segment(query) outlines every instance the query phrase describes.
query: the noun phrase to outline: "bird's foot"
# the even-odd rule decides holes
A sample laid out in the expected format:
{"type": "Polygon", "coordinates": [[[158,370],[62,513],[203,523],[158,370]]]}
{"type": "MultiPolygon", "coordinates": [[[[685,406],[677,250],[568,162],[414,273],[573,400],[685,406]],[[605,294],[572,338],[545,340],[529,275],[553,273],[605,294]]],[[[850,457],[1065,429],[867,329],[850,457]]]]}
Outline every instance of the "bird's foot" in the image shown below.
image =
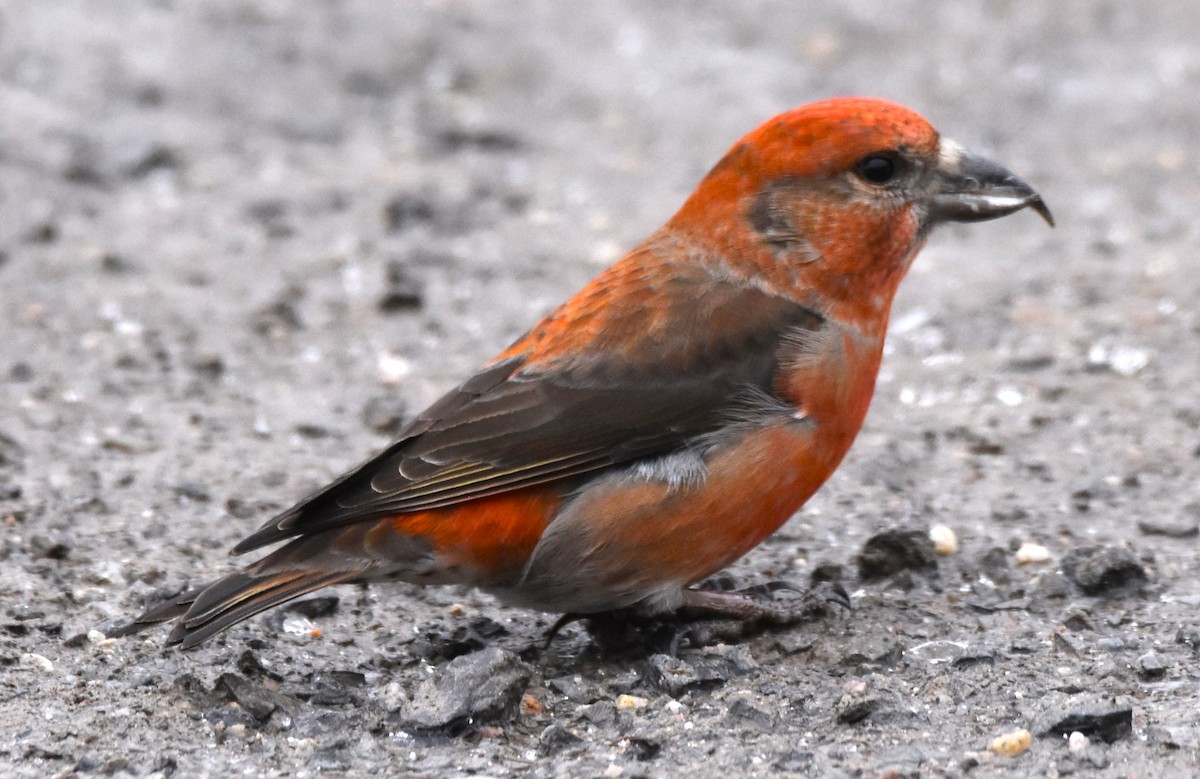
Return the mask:
{"type": "Polygon", "coordinates": [[[786,581],[776,581],[734,590],[732,580],[722,577],[707,580],[696,588],[685,590],[683,604],[677,611],[667,614],[648,614],[635,608],[590,614],[565,613],[549,628],[542,649],[548,648],[562,629],[575,622],[582,621],[596,645],[607,655],[663,652],[675,656],[684,641],[693,646],[736,641],[770,630],[783,628],[825,617],[833,606],[849,609],[852,605],[845,590],[838,581],[820,581],[809,587],[786,581]]]}
{"type": "Polygon", "coordinates": [[[809,587],[786,581],[776,581],[737,590],[729,589],[724,579],[706,581],[697,588],[684,591],[684,603],[675,616],[685,624],[680,636],[696,647],[723,641],[735,641],[773,630],[815,620],[829,614],[832,606],[851,609],[850,597],[838,581],[820,581],[809,587]],[[778,597],[784,593],[792,593],[790,597],[778,597]]]}

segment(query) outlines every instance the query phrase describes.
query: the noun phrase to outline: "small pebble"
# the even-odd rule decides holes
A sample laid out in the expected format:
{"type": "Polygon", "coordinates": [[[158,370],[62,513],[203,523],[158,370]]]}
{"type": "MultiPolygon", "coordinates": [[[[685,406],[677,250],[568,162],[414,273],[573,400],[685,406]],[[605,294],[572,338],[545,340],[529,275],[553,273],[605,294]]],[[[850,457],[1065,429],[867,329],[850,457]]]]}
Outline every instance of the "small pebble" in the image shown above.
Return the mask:
{"type": "Polygon", "coordinates": [[[1051,558],[1050,552],[1047,547],[1039,544],[1028,542],[1024,542],[1016,552],[1014,556],[1015,562],[1020,565],[1034,564],[1048,562],[1051,558]]]}
{"type": "Polygon", "coordinates": [[[316,627],[314,623],[306,617],[302,615],[291,615],[284,619],[282,626],[284,632],[295,635],[306,634],[311,634],[316,627]]]}
{"type": "Polygon", "coordinates": [[[989,743],[988,748],[991,752],[1008,757],[1016,757],[1028,750],[1034,738],[1029,730],[1022,728],[1004,734],[995,738],[989,743]]]}
{"type": "Polygon", "coordinates": [[[25,653],[20,656],[19,661],[21,666],[38,670],[47,673],[53,671],[53,663],[47,658],[39,654],[33,653],[25,653]]]}
{"type": "Polygon", "coordinates": [[[615,701],[616,709],[633,710],[644,708],[649,704],[649,700],[645,698],[628,694],[620,694],[615,701]]]}
{"type": "Polygon", "coordinates": [[[930,538],[933,543],[936,554],[943,556],[949,556],[955,554],[958,549],[958,540],[955,531],[947,525],[938,524],[931,527],[929,531],[930,538]]]}
{"type": "Polygon", "coordinates": [[[1153,652],[1147,652],[1138,658],[1138,671],[1140,676],[1144,679],[1155,679],[1164,676],[1167,670],[1167,665],[1160,656],[1153,652]]]}
{"type": "Polygon", "coordinates": [[[1083,751],[1089,746],[1090,742],[1089,737],[1078,731],[1073,731],[1068,738],[1068,748],[1071,753],[1078,753],[1083,751]]]}
{"type": "Polygon", "coordinates": [[[1061,562],[1062,573],[1085,594],[1094,596],[1105,595],[1111,596],[1126,591],[1139,589],[1149,583],[1149,574],[1140,560],[1127,548],[1110,545],[1094,545],[1070,549],[1061,562]]]}
{"type": "Polygon", "coordinates": [[[380,382],[385,385],[395,385],[410,375],[412,371],[411,363],[403,357],[386,350],[377,356],[376,365],[377,375],[380,382]]]}

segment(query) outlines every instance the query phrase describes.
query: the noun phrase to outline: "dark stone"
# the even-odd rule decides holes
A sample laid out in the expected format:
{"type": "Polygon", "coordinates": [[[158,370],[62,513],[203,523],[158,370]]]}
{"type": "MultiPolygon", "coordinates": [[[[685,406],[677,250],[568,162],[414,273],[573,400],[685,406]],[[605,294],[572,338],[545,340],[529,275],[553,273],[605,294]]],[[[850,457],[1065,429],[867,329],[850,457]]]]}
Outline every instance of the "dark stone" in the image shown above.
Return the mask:
{"type": "Polygon", "coordinates": [[[1057,703],[1051,702],[1037,719],[1036,733],[1042,737],[1064,738],[1077,731],[1091,738],[1098,738],[1107,743],[1113,743],[1132,734],[1132,706],[1127,703],[1095,695],[1085,694],[1067,698],[1057,703]]]}
{"type": "Polygon", "coordinates": [[[1139,530],[1145,535],[1155,535],[1173,538],[1192,538],[1200,535],[1200,522],[1193,518],[1181,518],[1177,520],[1142,520],[1137,523],[1139,530]]]}
{"type": "Polygon", "coordinates": [[[59,229],[56,223],[52,221],[46,220],[33,225],[25,234],[24,238],[25,242],[32,244],[49,244],[55,242],[59,237],[59,229]]]}
{"type": "MultiPolygon", "coordinates": [[[[678,697],[690,690],[701,688],[701,683],[693,666],[682,659],[665,654],[655,654],[647,659],[648,671],[646,675],[648,681],[660,690],[673,697],[678,697]]],[[[716,680],[713,685],[719,685],[722,681],[716,680]]]]}
{"type": "Polygon", "coordinates": [[[485,616],[479,616],[464,625],[460,624],[447,631],[437,628],[426,631],[413,642],[409,651],[412,656],[433,660],[449,660],[481,650],[491,645],[494,639],[507,634],[507,629],[501,624],[485,616]]]}
{"type": "Polygon", "coordinates": [[[172,755],[168,753],[163,753],[157,756],[153,765],[153,770],[161,774],[165,777],[170,777],[174,775],[178,768],[178,763],[176,758],[172,755]]]}
{"type": "Polygon", "coordinates": [[[304,324],[299,312],[298,302],[305,297],[305,289],[296,285],[291,285],[282,291],[275,301],[264,306],[254,315],[252,325],[255,332],[266,337],[280,337],[286,334],[304,329],[304,324]]]}
{"type": "Polygon", "coordinates": [[[421,732],[437,731],[450,735],[459,735],[483,724],[508,722],[515,718],[523,694],[532,675],[532,668],[511,652],[495,647],[491,647],[456,658],[440,669],[436,677],[423,683],[414,694],[402,717],[403,726],[421,732]]]}
{"type": "Polygon", "coordinates": [[[225,374],[226,368],[223,360],[219,356],[211,355],[196,359],[191,364],[191,368],[199,377],[209,381],[217,381],[225,374]]]}
{"type": "Polygon", "coordinates": [[[1012,358],[1007,363],[1007,367],[1011,370],[1017,372],[1030,372],[1039,371],[1050,367],[1055,364],[1055,359],[1053,355],[1045,354],[1034,354],[1032,355],[1012,358]]]}
{"type": "Polygon", "coordinates": [[[246,215],[261,226],[270,238],[281,238],[289,236],[293,233],[294,229],[287,220],[288,204],[280,199],[266,199],[249,204],[245,210],[246,215]]]}
{"type": "Polygon", "coordinates": [[[457,152],[467,148],[471,148],[486,152],[509,152],[521,150],[526,144],[519,136],[506,131],[484,128],[478,129],[459,127],[442,127],[433,134],[433,141],[442,149],[449,152],[457,152]]]}
{"type": "Polygon", "coordinates": [[[1138,675],[1145,680],[1153,680],[1162,678],[1166,673],[1168,667],[1166,662],[1157,654],[1153,652],[1147,652],[1138,658],[1138,675]]]}
{"type": "Polygon", "coordinates": [[[995,664],[995,653],[991,648],[980,646],[968,646],[962,653],[951,662],[951,667],[957,670],[964,670],[972,667],[984,665],[990,666],[995,664]]]}
{"type": "Polygon", "coordinates": [[[366,427],[377,432],[393,436],[397,435],[406,423],[407,403],[403,398],[393,393],[373,397],[366,403],[360,415],[360,419],[366,427]]]}
{"type": "Polygon", "coordinates": [[[598,728],[608,728],[615,725],[617,718],[617,713],[613,702],[602,700],[591,704],[579,707],[577,711],[579,716],[598,728]]]}
{"type": "Polygon", "coordinates": [[[873,697],[866,697],[852,700],[839,707],[836,717],[837,723],[851,725],[864,721],[874,712],[880,703],[880,699],[873,697]]]}
{"type": "Polygon", "coordinates": [[[749,723],[764,731],[772,729],[775,724],[775,717],[771,712],[745,697],[737,697],[728,706],[728,719],[735,721],[740,721],[749,723]]]}
{"type": "Polygon", "coordinates": [[[67,542],[64,535],[58,532],[48,535],[38,534],[29,538],[30,552],[37,557],[58,561],[66,560],[70,555],[71,547],[67,542]]]}
{"type": "Polygon", "coordinates": [[[386,269],[386,288],[378,303],[379,309],[386,313],[418,309],[424,304],[424,292],[422,284],[417,280],[411,277],[405,264],[397,259],[388,262],[386,269]]]}
{"type": "Polygon", "coordinates": [[[114,275],[124,275],[130,273],[136,269],[134,265],[125,257],[117,253],[106,251],[100,256],[100,268],[103,273],[114,275]]]}
{"type": "Polygon", "coordinates": [[[660,742],[643,737],[631,737],[625,740],[631,753],[636,760],[643,762],[652,760],[659,755],[662,749],[662,745],[660,742]]]}
{"type": "Polygon", "coordinates": [[[703,684],[717,686],[733,678],[755,674],[762,668],[753,657],[748,647],[743,644],[736,645],[721,645],[704,648],[692,662],[698,680],[703,684]]]}
{"type": "Polygon", "coordinates": [[[578,734],[559,723],[553,723],[544,729],[538,737],[539,746],[544,754],[555,755],[561,750],[581,743],[582,739],[578,734]]]}
{"type": "Polygon", "coordinates": [[[577,676],[555,678],[546,681],[546,686],[574,703],[588,704],[595,701],[601,696],[597,687],[589,682],[585,682],[582,676],[577,676]]]}
{"type": "Polygon", "coordinates": [[[329,429],[323,426],[313,423],[302,423],[295,426],[294,430],[300,437],[312,440],[322,439],[330,437],[331,433],[329,429]]]}
{"type": "Polygon", "coordinates": [[[1078,657],[1080,653],[1073,643],[1061,633],[1056,631],[1052,634],[1051,638],[1052,644],[1056,651],[1072,656],[1078,657]]]}
{"type": "Polygon", "coordinates": [[[17,440],[0,431],[0,469],[8,468],[7,469],[19,470],[23,469],[25,452],[24,449],[17,440]]]}
{"type": "Polygon", "coordinates": [[[14,382],[27,382],[34,378],[34,371],[31,365],[26,362],[14,362],[10,368],[9,373],[10,380],[14,382]]]}
{"type": "Polygon", "coordinates": [[[155,171],[167,169],[180,169],[183,164],[182,158],[177,151],[159,142],[153,142],[139,150],[124,167],[125,176],[135,179],[142,178],[155,171]]]}
{"type": "Polygon", "coordinates": [[[194,482],[182,482],[175,485],[173,489],[177,497],[184,502],[207,502],[211,500],[211,495],[208,489],[205,485],[194,482]]]}
{"type": "Polygon", "coordinates": [[[981,554],[977,561],[980,573],[995,584],[1000,585],[1008,585],[1011,580],[1011,555],[1008,550],[998,546],[993,546],[981,554]]]}
{"type": "Polygon", "coordinates": [[[260,511],[261,506],[247,501],[237,497],[230,497],[225,504],[225,510],[231,516],[238,519],[247,519],[253,516],[260,511]]]}
{"type": "Polygon", "coordinates": [[[937,562],[933,544],[926,531],[892,529],[878,533],[866,541],[856,559],[860,579],[865,582],[878,581],[905,571],[916,571],[924,573],[934,573],[937,569],[937,562]]]}
{"type": "Polygon", "coordinates": [[[404,193],[396,195],[385,204],[383,216],[385,228],[391,232],[397,232],[418,224],[433,222],[437,217],[437,210],[431,199],[423,196],[404,193]]]}
{"type": "Polygon", "coordinates": [[[1144,586],[1149,580],[1146,570],[1130,551],[1121,547],[1101,545],[1073,549],[1063,558],[1062,569],[1067,578],[1087,595],[1107,595],[1144,586]]]}
{"type": "Polygon", "coordinates": [[[310,764],[320,772],[330,772],[341,774],[350,770],[352,765],[350,757],[346,754],[344,746],[331,746],[315,749],[309,759],[310,764]]]}
{"type": "Polygon", "coordinates": [[[310,619],[314,619],[331,615],[337,612],[340,601],[339,596],[331,595],[323,595],[290,602],[283,607],[283,611],[299,614],[310,619]]]}
{"type": "Polygon", "coordinates": [[[826,562],[819,564],[813,568],[810,574],[810,584],[814,586],[820,583],[827,582],[841,582],[846,578],[844,566],[837,563],[826,562]]]}
{"type": "Polygon", "coordinates": [[[214,694],[223,695],[228,699],[235,702],[252,717],[262,723],[274,712],[281,707],[282,696],[242,677],[232,673],[224,673],[218,677],[214,690],[214,694]]]}
{"type": "Polygon", "coordinates": [[[250,650],[245,650],[239,657],[237,661],[237,669],[248,678],[271,678],[277,681],[283,680],[281,676],[273,672],[261,663],[257,655],[250,650]]]}
{"type": "Polygon", "coordinates": [[[1091,631],[1095,631],[1095,626],[1087,612],[1081,608],[1074,608],[1064,617],[1063,625],[1073,632],[1091,631]]]}
{"type": "Polygon", "coordinates": [[[89,773],[96,772],[102,765],[100,760],[91,756],[86,756],[79,759],[75,764],[73,768],[73,772],[78,773],[89,773]]]}
{"type": "Polygon", "coordinates": [[[1060,571],[1044,571],[1036,576],[1031,586],[1031,593],[1036,601],[1067,598],[1071,593],[1070,582],[1060,571]]]}
{"type": "Polygon", "coordinates": [[[73,142],[68,159],[62,169],[62,175],[65,180],[73,183],[94,186],[100,186],[106,183],[107,173],[102,151],[99,145],[89,140],[80,138],[73,142]]]}
{"type": "Polygon", "coordinates": [[[366,677],[361,673],[350,671],[322,671],[314,674],[311,681],[312,691],[308,701],[314,705],[331,706],[356,705],[361,703],[361,695],[356,692],[366,686],[366,677]]]}

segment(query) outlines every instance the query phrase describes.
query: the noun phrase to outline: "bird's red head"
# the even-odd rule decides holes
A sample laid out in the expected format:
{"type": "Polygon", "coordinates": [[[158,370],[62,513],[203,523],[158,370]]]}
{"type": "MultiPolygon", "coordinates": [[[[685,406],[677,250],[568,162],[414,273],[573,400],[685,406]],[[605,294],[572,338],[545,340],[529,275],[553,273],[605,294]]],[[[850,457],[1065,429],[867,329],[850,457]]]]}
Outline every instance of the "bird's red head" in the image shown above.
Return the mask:
{"type": "Polygon", "coordinates": [[[1028,205],[1050,218],[1035,191],[1003,168],[968,154],[952,142],[943,139],[927,120],[903,106],[871,98],[838,98],[802,106],[772,118],[738,141],[711,171],[664,230],[676,239],[709,247],[704,262],[719,262],[733,272],[768,280],[782,292],[804,300],[834,315],[852,316],[884,328],[895,289],[931,228],[940,221],[975,221],[1003,216],[1028,205]]]}

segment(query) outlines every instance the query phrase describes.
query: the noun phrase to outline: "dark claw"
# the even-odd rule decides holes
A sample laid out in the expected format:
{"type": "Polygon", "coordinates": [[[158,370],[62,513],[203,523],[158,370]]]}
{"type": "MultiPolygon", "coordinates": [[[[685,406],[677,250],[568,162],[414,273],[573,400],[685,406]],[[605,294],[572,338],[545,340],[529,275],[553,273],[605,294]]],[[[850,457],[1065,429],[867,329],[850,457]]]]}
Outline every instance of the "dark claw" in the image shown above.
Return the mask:
{"type": "Polygon", "coordinates": [[[558,618],[552,626],[548,630],[541,648],[544,651],[548,649],[561,630],[575,622],[587,619],[589,615],[574,613],[565,613],[558,618]]]}
{"type": "Polygon", "coordinates": [[[837,581],[823,581],[815,584],[807,593],[814,600],[821,599],[826,603],[837,605],[847,610],[852,610],[853,606],[848,593],[842,584],[837,581]]]}

